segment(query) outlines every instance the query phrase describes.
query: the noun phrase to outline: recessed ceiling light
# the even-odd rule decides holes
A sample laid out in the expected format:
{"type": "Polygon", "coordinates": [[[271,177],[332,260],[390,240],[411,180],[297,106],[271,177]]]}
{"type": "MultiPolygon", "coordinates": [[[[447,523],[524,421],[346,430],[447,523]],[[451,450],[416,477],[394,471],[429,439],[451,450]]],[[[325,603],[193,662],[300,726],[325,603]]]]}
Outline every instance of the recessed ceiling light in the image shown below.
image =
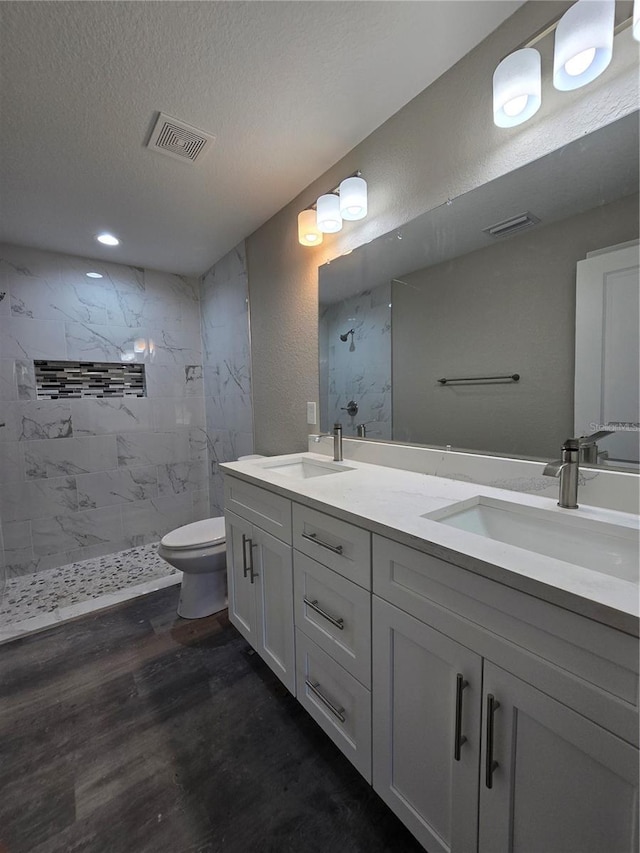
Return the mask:
{"type": "Polygon", "coordinates": [[[113,235],[108,233],[100,233],[96,238],[99,242],[105,245],[112,246],[116,246],[120,244],[120,240],[113,235]]]}
{"type": "Polygon", "coordinates": [[[95,272],[87,272],[85,276],[96,279],[100,279],[103,277],[102,274],[95,272]]]}

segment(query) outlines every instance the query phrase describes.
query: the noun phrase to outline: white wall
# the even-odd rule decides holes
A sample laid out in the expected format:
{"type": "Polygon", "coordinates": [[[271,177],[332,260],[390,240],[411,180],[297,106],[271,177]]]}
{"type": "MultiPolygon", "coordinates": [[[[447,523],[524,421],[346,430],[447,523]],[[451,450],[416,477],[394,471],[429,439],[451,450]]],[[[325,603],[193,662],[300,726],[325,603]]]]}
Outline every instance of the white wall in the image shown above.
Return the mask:
{"type": "MultiPolygon", "coordinates": [[[[385,232],[446,201],[510,171],[638,108],[637,46],[628,29],[617,38],[613,61],[603,76],[589,86],[571,93],[556,93],[550,81],[552,38],[540,43],[543,60],[543,107],[533,119],[521,127],[503,131],[492,124],[491,82],[496,63],[572,4],[539,0],[526,4],[480,45],[343,158],[247,240],[251,317],[256,452],[279,453],[305,449],[307,432],[304,402],[318,399],[318,337],[317,266],[385,232]],[[348,223],[340,234],[326,237],[323,245],[314,250],[297,244],[297,213],[358,168],[370,184],[369,218],[359,223],[348,223]]],[[[393,55],[380,64],[380,73],[392,73],[393,55]]]]}

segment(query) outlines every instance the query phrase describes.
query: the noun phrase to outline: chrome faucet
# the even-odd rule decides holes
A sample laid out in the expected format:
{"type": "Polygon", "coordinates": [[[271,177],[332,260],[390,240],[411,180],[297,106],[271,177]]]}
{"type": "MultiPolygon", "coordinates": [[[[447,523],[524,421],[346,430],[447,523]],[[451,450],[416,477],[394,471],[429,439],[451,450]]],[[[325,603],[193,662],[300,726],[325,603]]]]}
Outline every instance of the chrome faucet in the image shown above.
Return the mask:
{"type": "Polygon", "coordinates": [[[542,475],[559,477],[559,495],[558,506],[570,509],[578,508],[577,500],[579,465],[580,441],[575,438],[569,438],[563,443],[561,459],[547,464],[542,475]]]}
{"type": "Polygon", "coordinates": [[[613,434],[616,430],[601,430],[587,436],[582,436],[578,438],[580,448],[579,461],[586,464],[597,464],[599,459],[606,459],[608,456],[608,451],[599,451],[597,442],[605,437],[613,434]]]}
{"type": "Polygon", "coordinates": [[[323,433],[319,434],[314,437],[315,442],[318,443],[322,437],[327,437],[332,436],[334,441],[334,454],[333,461],[343,461],[342,429],[342,423],[335,423],[331,433],[323,433]]]}

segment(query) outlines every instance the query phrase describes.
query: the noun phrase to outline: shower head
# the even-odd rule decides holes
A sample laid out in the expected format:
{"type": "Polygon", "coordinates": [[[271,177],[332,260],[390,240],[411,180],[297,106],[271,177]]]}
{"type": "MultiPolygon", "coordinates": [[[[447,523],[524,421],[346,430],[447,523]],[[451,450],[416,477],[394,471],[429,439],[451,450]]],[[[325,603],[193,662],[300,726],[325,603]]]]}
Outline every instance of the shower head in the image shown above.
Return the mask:
{"type": "Polygon", "coordinates": [[[341,341],[345,342],[348,340],[348,336],[354,334],[355,330],[353,328],[346,333],[342,334],[339,336],[341,341]]]}

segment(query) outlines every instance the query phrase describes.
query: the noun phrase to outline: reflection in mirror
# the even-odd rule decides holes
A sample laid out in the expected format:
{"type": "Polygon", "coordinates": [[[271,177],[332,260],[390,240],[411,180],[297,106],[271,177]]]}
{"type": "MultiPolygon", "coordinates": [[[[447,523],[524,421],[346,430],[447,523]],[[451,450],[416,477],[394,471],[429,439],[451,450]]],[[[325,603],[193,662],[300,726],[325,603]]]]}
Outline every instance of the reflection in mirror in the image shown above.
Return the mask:
{"type": "Polygon", "coordinates": [[[554,458],[566,437],[603,431],[595,446],[585,442],[583,461],[639,469],[638,377],[638,116],[637,112],[460,197],[320,268],[319,279],[320,402],[322,430],[341,420],[347,437],[365,425],[366,437],[534,458],[554,458]],[[355,415],[346,411],[350,403],[358,406],[355,415]]]}

